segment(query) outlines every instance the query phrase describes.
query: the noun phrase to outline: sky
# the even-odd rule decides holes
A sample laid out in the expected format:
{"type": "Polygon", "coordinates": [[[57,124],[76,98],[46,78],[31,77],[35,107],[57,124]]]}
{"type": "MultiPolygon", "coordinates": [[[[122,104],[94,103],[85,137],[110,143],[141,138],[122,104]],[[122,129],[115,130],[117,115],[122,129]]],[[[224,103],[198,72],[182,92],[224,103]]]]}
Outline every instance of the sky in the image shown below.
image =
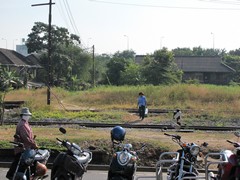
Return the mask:
{"type": "MultiPolygon", "coordinates": [[[[94,45],[96,54],[104,54],[102,53],[112,54],[118,51],[128,50],[132,50],[138,55],[150,54],[159,49],[165,47],[170,50],[176,48],[191,48],[200,46],[205,49],[209,48],[230,50],[234,50],[240,48],[240,0],[52,0],[53,3],[52,8],[52,24],[61,27],[67,28],[69,32],[80,36],[83,48],[89,48],[94,45]]],[[[27,39],[35,22],[42,22],[48,24],[49,10],[49,6],[31,6],[35,4],[48,3],[50,0],[1,0],[0,11],[1,18],[0,21],[0,48],[14,49],[17,44],[23,44],[22,39],[27,39]]]]}

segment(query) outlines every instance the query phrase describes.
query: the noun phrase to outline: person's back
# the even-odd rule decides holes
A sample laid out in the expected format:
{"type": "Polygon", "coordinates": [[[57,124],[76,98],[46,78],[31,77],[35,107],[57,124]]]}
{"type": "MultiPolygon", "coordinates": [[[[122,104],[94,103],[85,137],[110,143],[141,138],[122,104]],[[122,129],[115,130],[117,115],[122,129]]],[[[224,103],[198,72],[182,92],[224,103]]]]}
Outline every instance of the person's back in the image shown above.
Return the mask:
{"type": "Polygon", "coordinates": [[[145,116],[145,111],[147,104],[147,102],[146,97],[145,97],[143,92],[140,92],[139,94],[138,101],[139,115],[141,120],[143,120],[145,116]]]}

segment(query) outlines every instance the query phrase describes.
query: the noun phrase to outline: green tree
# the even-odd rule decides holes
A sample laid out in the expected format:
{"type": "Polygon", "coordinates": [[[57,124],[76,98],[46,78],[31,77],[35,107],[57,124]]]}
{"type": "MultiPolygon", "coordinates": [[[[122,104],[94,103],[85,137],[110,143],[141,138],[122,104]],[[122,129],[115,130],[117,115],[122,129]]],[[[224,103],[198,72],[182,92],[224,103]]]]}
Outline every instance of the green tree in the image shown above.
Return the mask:
{"type": "MultiPolygon", "coordinates": [[[[224,63],[231,67],[235,70],[237,71],[233,74],[232,80],[235,82],[236,82],[240,83],[240,56],[238,55],[233,55],[227,54],[229,55],[225,55],[223,59],[224,63]]],[[[230,53],[233,54],[233,52],[230,53]]]]}
{"type": "Polygon", "coordinates": [[[73,80],[75,85],[77,82],[82,83],[86,83],[91,80],[90,68],[92,63],[90,54],[86,51],[80,48],[80,40],[78,35],[70,34],[66,28],[59,27],[52,25],[52,34],[51,63],[49,67],[49,61],[47,52],[48,46],[48,25],[40,22],[36,22],[32,29],[32,32],[28,36],[27,42],[26,44],[30,52],[37,52],[41,54],[40,63],[44,67],[44,71],[41,71],[42,77],[42,81],[45,82],[48,78],[48,68],[50,67],[51,77],[50,81],[52,85],[70,88],[73,80]]]}
{"type": "Polygon", "coordinates": [[[207,49],[203,49],[203,48],[199,46],[200,47],[193,47],[193,49],[187,48],[177,48],[172,50],[175,56],[221,56],[225,54],[226,52],[223,48],[222,50],[218,49],[211,49],[213,48],[207,49]]]}
{"type": "Polygon", "coordinates": [[[112,56],[116,58],[133,59],[131,60],[133,60],[136,54],[133,50],[125,50],[121,52],[119,51],[118,51],[112,56]]]}
{"type": "MultiPolygon", "coordinates": [[[[74,76],[74,79],[78,79],[78,82],[86,82],[90,81],[91,77],[90,71],[91,63],[92,65],[91,57],[88,52],[83,51],[80,47],[73,45],[66,46],[60,45],[59,45],[52,55],[52,79],[53,85],[58,86],[65,87],[69,87],[69,83],[71,84],[72,78],[73,80],[72,76],[74,76]]],[[[41,63],[44,67],[46,70],[48,67],[48,60],[47,55],[45,52],[41,57],[41,63]]],[[[47,74],[45,74],[45,79],[47,79],[47,74]]]]}
{"type": "Polygon", "coordinates": [[[235,56],[240,56],[240,48],[238,49],[229,51],[229,53],[227,54],[235,56]]]}
{"type": "Polygon", "coordinates": [[[177,49],[173,49],[172,51],[175,56],[193,56],[193,52],[192,49],[188,48],[175,48],[177,49]]]}
{"type": "Polygon", "coordinates": [[[120,84],[125,85],[137,85],[141,84],[146,81],[145,80],[141,78],[140,66],[138,64],[131,62],[132,63],[128,64],[124,71],[121,71],[120,76],[120,84]]]}
{"type": "MultiPolygon", "coordinates": [[[[26,46],[28,47],[28,51],[29,53],[33,52],[37,52],[46,51],[48,48],[48,24],[47,24],[40,22],[35,22],[35,23],[30,34],[28,34],[28,38],[26,42],[26,46]]],[[[52,25],[51,28],[51,32],[52,36],[51,37],[52,47],[52,51],[54,51],[60,44],[63,45],[63,44],[67,46],[71,44],[74,44],[79,45],[80,43],[80,37],[76,35],[72,34],[70,34],[68,30],[65,28],[52,25]]]]}
{"type": "Polygon", "coordinates": [[[173,53],[165,48],[163,48],[163,49],[155,51],[153,55],[148,55],[144,61],[143,66],[144,66],[142,70],[143,77],[145,77],[147,85],[148,84],[158,85],[161,84],[169,84],[181,82],[182,75],[182,71],[180,71],[174,61],[173,53]]]}
{"type": "Polygon", "coordinates": [[[102,83],[103,84],[107,84],[106,79],[107,64],[109,63],[112,57],[111,55],[106,54],[102,54],[100,55],[95,55],[95,78],[96,84],[102,83]]]}
{"type": "Polygon", "coordinates": [[[130,61],[123,58],[117,58],[115,57],[111,59],[107,65],[107,69],[108,68],[106,72],[107,78],[110,84],[115,85],[120,85],[121,83],[121,79],[120,81],[121,75],[121,73],[125,71],[126,67],[129,65],[130,61]]]}
{"type": "Polygon", "coordinates": [[[4,123],[4,104],[5,96],[7,92],[13,89],[13,87],[18,87],[21,83],[19,78],[14,71],[8,71],[7,69],[1,68],[0,71],[0,115],[1,125],[5,124],[4,123]]]}

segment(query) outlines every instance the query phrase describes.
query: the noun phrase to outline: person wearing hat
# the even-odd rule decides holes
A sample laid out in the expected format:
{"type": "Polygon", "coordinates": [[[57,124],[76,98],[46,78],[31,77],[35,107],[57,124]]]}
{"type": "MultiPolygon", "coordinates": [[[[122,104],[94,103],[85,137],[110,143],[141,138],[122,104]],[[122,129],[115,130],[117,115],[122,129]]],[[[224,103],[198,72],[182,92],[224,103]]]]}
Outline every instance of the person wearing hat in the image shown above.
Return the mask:
{"type": "MultiPolygon", "coordinates": [[[[21,111],[20,117],[21,117],[20,121],[18,123],[16,128],[16,132],[14,137],[14,141],[23,143],[25,148],[27,149],[31,148],[32,149],[37,149],[38,147],[36,143],[35,142],[33,133],[28,121],[32,115],[28,108],[27,107],[23,107],[21,111]]],[[[18,163],[20,157],[22,152],[23,152],[23,148],[21,147],[14,147],[14,155],[15,153],[14,161],[13,161],[9,170],[7,173],[6,177],[9,179],[11,179],[12,178],[18,163]]]]}
{"type": "Polygon", "coordinates": [[[145,112],[147,104],[147,102],[146,97],[145,97],[143,92],[139,92],[138,102],[139,116],[141,120],[143,120],[145,116],[145,112]]]}

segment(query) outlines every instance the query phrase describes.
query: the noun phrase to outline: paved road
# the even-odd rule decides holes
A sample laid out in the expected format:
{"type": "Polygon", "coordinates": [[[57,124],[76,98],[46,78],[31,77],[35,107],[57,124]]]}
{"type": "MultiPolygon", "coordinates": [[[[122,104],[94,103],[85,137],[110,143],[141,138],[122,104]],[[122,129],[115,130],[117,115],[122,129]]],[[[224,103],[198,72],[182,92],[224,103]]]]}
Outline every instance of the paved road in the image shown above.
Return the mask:
{"type": "MultiPolygon", "coordinates": [[[[84,180],[106,180],[107,178],[107,171],[99,171],[93,170],[89,170],[84,174],[83,179],[84,180]]],[[[6,179],[5,176],[8,169],[9,168],[0,168],[0,180],[4,180],[6,179]]],[[[137,177],[140,176],[154,176],[155,174],[155,172],[137,172],[137,177]]],[[[139,180],[153,180],[157,178],[155,178],[139,178],[139,180]]],[[[49,169],[48,174],[52,171],[50,170],[49,169]]],[[[50,178],[46,178],[46,180],[50,180],[50,178]]]]}

